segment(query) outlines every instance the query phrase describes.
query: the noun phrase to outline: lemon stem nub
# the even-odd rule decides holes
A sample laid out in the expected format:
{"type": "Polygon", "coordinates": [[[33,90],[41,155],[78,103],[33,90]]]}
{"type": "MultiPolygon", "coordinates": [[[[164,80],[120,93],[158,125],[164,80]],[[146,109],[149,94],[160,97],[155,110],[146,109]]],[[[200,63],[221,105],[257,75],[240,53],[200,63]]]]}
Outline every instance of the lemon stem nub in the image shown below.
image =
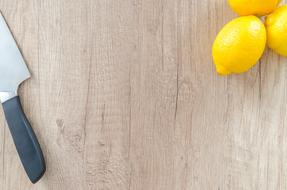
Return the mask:
{"type": "Polygon", "coordinates": [[[220,65],[216,65],[216,69],[219,74],[222,75],[228,75],[232,73],[224,67],[220,65]]]}

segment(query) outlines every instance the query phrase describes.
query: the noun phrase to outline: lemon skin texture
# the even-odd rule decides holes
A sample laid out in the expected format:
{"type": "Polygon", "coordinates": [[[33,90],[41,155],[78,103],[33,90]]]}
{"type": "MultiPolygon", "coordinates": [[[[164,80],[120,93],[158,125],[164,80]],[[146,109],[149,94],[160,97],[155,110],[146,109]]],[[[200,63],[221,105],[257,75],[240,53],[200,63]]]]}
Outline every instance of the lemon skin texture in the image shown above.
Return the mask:
{"type": "Polygon", "coordinates": [[[264,51],[266,44],[266,30],[264,25],[261,20],[254,16],[243,16],[245,17],[240,17],[233,20],[224,26],[217,36],[215,40],[212,48],[212,52],[214,63],[216,67],[217,72],[222,75],[226,75],[234,73],[237,74],[242,73],[248,71],[251,67],[255,65],[262,55],[264,51]]]}
{"type": "Polygon", "coordinates": [[[282,0],[228,0],[230,7],[238,14],[242,16],[252,15],[256,15],[261,16],[266,15],[274,11],[280,2],[282,0]]]}
{"type": "Polygon", "coordinates": [[[267,41],[268,47],[275,51],[277,53],[284,56],[287,56],[287,5],[286,5],[279,8],[274,12],[267,17],[265,23],[267,31],[267,41]]]}

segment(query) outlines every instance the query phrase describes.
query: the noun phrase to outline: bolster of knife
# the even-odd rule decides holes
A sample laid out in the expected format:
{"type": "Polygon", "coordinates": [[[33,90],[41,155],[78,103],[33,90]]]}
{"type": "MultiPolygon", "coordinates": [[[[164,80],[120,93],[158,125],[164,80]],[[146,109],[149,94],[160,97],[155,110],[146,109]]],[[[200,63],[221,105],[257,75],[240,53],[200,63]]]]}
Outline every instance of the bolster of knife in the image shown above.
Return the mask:
{"type": "Polygon", "coordinates": [[[39,144],[36,136],[32,128],[23,111],[19,97],[20,96],[16,96],[11,99],[4,102],[3,107],[5,115],[10,131],[18,153],[25,170],[28,176],[32,183],[36,183],[43,175],[46,169],[45,163],[42,151],[39,144]]]}

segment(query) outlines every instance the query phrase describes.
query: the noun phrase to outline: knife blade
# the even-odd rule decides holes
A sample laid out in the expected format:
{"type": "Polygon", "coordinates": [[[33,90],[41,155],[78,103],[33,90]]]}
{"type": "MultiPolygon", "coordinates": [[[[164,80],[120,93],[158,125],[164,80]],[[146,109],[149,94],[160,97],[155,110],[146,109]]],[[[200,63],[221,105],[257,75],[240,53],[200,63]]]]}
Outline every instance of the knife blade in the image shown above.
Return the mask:
{"type": "Polygon", "coordinates": [[[40,146],[36,136],[22,108],[19,96],[17,92],[20,84],[24,81],[31,77],[30,73],[25,63],[24,59],[10,30],[1,12],[0,13],[0,100],[2,104],[6,120],[20,159],[27,174],[32,183],[36,183],[41,178],[45,172],[46,168],[44,157],[40,146]]]}

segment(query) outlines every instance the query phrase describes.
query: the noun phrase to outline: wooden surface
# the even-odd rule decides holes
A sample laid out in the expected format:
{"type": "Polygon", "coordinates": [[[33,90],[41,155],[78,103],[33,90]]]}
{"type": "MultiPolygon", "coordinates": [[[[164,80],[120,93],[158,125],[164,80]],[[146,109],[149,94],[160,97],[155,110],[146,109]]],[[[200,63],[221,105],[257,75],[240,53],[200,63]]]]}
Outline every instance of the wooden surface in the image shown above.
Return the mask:
{"type": "Polygon", "coordinates": [[[21,166],[1,110],[0,143],[0,190],[175,190],[287,190],[287,60],[267,50],[259,64],[249,72],[240,76],[220,77],[215,74],[211,56],[211,45],[217,33],[224,24],[236,16],[230,9],[225,0],[50,0],[0,0],[0,9],[7,20],[17,40],[33,76],[23,84],[20,90],[24,108],[42,146],[47,162],[47,172],[38,184],[32,185],[28,180],[21,166]]]}

